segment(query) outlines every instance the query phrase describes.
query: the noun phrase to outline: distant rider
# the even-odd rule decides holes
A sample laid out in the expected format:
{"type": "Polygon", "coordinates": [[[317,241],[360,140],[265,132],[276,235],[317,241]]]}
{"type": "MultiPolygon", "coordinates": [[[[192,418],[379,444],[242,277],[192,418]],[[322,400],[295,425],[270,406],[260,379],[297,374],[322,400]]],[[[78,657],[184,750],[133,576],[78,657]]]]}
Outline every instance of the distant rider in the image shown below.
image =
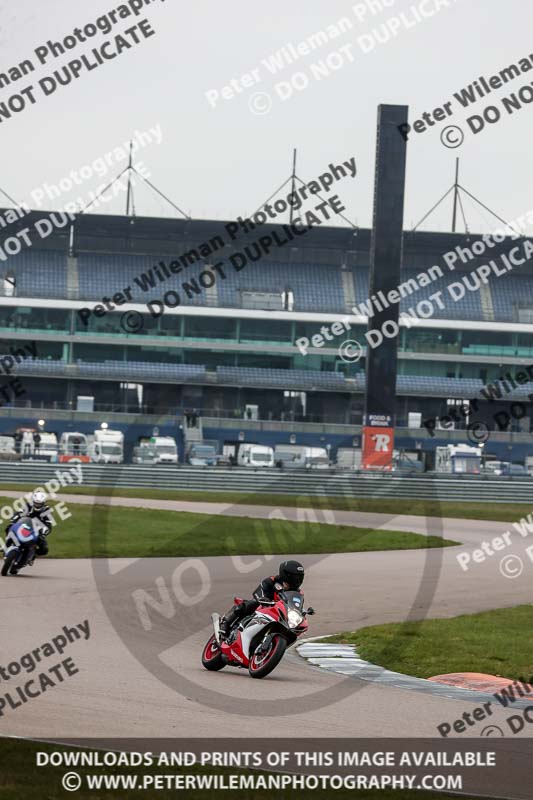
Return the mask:
{"type": "Polygon", "coordinates": [[[48,555],[49,550],[47,538],[52,529],[53,523],[52,511],[46,503],[47,497],[46,493],[41,490],[37,490],[32,493],[31,502],[26,500],[26,510],[15,514],[11,519],[9,524],[6,528],[6,534],[11,526],[11,525],[23,517],[27,517],[38,520],[43,529],[39,533],[39,539],[35,551],[35,556],[44,556],[48,555]]]}
{"type": "Polygon", "coordinates": [[[266,577],[259,585],[253,593],[254,600],[248,600],[239,605],[235,605],[220,619],[220,631],[223,637],[227,637],[235,623],[254,612],[264,602],[275,602],[279,592],[291,590],[298,591],[302,585],[305,575],[304,567],[300,562],[293,560],[281,562],[277,575],[266,577]]]}

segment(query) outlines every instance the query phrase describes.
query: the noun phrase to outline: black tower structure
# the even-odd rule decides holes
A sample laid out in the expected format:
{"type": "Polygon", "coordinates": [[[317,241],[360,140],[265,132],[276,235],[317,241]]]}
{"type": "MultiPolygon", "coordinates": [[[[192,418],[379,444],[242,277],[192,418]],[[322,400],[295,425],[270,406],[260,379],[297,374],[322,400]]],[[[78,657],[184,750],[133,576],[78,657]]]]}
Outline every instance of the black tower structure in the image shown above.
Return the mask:
{"type": "MultiPolygon", "coordinates": [[[[378,112],[372,239],[371,240],[369,296],[374,296],[379,290],[386,298],[389,291],[396,290],[400,282],[403,250],[403,224],[406,158],[406,141],[398,129],[407,123],[408,106],[379,105],[378,112]]],[[[369,328],[386,332],[380,345],[372,349],[368,344],[366,362],[366,386],[364,429],[363,468],[370,468],[390,469],[392,462],[396,392],[397,360],[398,341],[394,331],[397,327],[399,315],[399,303],[390,303],[389,307],[375,313],[369,320],[369,328]]]]}

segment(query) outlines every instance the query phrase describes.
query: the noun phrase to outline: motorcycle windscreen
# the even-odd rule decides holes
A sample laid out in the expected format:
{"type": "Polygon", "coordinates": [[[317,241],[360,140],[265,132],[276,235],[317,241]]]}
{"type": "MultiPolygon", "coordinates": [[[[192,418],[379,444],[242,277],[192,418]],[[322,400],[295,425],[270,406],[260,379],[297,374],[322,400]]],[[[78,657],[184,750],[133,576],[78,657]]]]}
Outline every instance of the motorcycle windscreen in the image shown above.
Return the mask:
{"type": "Polygon", "coordinates": [[[284,599],[289,607],[290,608],[292,607],[301,613],[304,607],[304,596],[302,592],[296,591],[284,591],[282,594],[283,599],[284,599]]]}

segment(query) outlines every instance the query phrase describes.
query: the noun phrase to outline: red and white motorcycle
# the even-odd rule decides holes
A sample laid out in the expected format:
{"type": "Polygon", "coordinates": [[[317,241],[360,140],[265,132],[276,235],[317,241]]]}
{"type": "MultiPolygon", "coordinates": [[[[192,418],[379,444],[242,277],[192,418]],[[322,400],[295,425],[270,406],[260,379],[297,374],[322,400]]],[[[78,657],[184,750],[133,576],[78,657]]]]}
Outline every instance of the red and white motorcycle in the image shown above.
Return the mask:
{"type": "MultiPolygon", "coordinates": [[[[206,670],[217,671],[228,665],[248,669],[250,676],[254,678],[262,678],[271,673],[281,660],[287,647],[294,643],[308,628],[307,616],[315,614],[314,608],[304,608],[304,595],[298,591],[279,591],[275,601],[263,601],[256,611],[235,624],[226,639],[222,639],[220,633],[220,615],[216,613],[212,614],[214,631],[204,648],[202,655],[202,664],[206,670]]],[[[233,599],[238,606],[245,601],[237,597],[233,599]]]]}

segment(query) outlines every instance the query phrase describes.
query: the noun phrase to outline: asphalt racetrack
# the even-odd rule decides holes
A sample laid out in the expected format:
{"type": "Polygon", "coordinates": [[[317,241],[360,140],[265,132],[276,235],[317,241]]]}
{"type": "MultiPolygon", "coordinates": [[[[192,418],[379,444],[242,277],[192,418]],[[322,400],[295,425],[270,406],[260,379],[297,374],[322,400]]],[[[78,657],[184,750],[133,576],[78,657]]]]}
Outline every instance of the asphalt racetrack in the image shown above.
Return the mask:
{"type": "MultiPolygon", "coordinates": [[[[227,668],[218,673],[207,673],[200,664],[201,650],[211,631],[209,611],[225,611],[235,593],[250,596],[259,576],[274,573],[279,559],[245,557],[238,572],[229,556],[203,560],[210,577],[208,597],[196,608],[177,607],[169,619],[153,611],[154,629],[140,636],[139,616],[131,613],[131,595],[143,588],[153,593],[158,580],[171,575],[184,559],[113,560],[110,577],[97,583],[92,560],[42,560],[16,578],[0,578],[3,627],[1,664],[5,665],[55,637],[63,627],[89,620],[91,638],[70,643],[61,657],[72,657],[79,672],[14,710],[5,709],[0,721],[1,734],[58,741],[71,737],[257,737],[297,728],[299,737],[436,737],[438,724],[454,720],[473,707],[471,703],[335,675],[311,666],[291,650],[269,679],[252,680],[246,671],[227,668]],[[152,663],[155,648],[163,679],[141,663],[152,663]],[[176,686],[166,685],[169,674],[178,676],[176,686]],[[129,651],[134,640],[136,656],[129,651]]],[[[532,602],[532,562],[528,562],[520,576],[510,580],[500,573],[500,553],[463,573],[456,558],[459,551],[470,550],[510,528],[506,523],[451,519],[429,521],[422,517],[395,517],[369,513],[328,511],[337,523],[428,533],[429,528],[465,545],[445,549],[357,553],[325,556],[299,556],[308,567],[305,585],[306,601],[318,610],[310,620],[310,637],[386,622],[427,617],[445,617],[532,602]]],[[[272,515],[271,507],[180,503],[113,498],[113,504],[138,505],[262,517],[272,515]]],[[[182,591],[194,595],[195,571],[182,574],[182,591]]],[[[27,678],[24,672],[18,678],[0,682],[2,694],[27,678]]],[[[498,725],[510,712],[495,707],[491,722],[498,725]]],[[[93,503],[94,498],[68,495],[67,502],[93,503]]],[[[61,660],[55,656],[43,662],[36,672],[61,660]]],[[[296,518],[297,509],[282,509],[287,519],[296,518]]],[[[460,736],[480,736],[479,725],[460,736]]]]}

